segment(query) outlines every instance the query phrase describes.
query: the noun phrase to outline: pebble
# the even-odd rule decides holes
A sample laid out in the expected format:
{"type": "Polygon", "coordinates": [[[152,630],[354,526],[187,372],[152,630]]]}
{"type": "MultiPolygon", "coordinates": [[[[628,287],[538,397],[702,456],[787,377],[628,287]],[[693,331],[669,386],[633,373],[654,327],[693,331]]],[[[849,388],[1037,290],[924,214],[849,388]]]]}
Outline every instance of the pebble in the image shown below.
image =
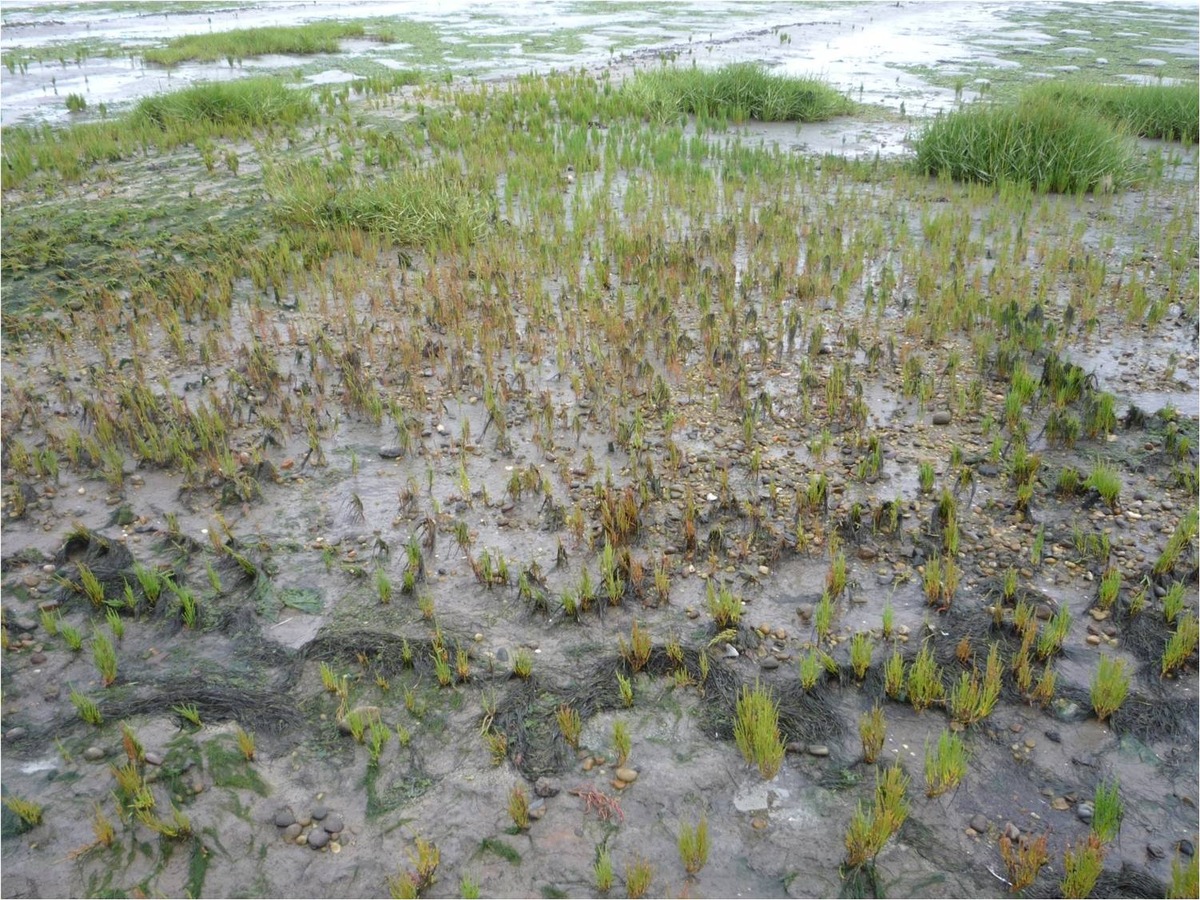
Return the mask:
{"type": "Polygon", "coordinates": [[[540,798],[546,798],[556,796],[560,790],[558,784],[546,776],[542,776],[537,779],[534,788],[535,795],[540,798]]]}
{"type": "Polygon", "coordinates": [[[754,816],[751,821],[751,826],[756,830],[762,830],[766,828],[768,824],[766,817],[760,816],[754,816]]]}
{"type": "Polygon", "coordinates": [[[330,834],[337,834],[344,830],[344,825],[343,817],[337,813],[329,813],[321,823],[324,831],[330,834]]]}
{"type": "Polygon", "coordinates": [[[988,819],[981,814],[976,814],[971,819],[969,824],[972,829],[978,833],[984,834],[988,831],[989,823],[988,819]]]}
{"type": "Polygon", "coordinates": [[[537,799],[528,807],[528,815],[530,819],[536,820],[540,819],[545,815],[547,808],[546,803],[544,799],[537,799]]]}
{"type": "Polygon", "coordinates": [[[1052,800],[1051,805],[1054,810],[1065,811],[1071,807],[1065,797],[1057,797],[1052,800]]]}
{"type": "Polygon", "coordinates": [[[313,820],[310,812],[306,811],[302,811],[296,814],[295,821],[302,827],[306,827],[312,824],[313,820]]]}
{"type": "Polygon", "coordinates": [[[1091,822],[1094,814],[1094,808],[1092,803],[1086,801],[1079,804],[1076,809],[1077,817],[1086,824],[1091,822]]]}
{"type": "Polygon", "coordinates": [[[769,671],[779,668],[780,663],[775,657],[766,657],[760,664],[762,669],[769,671]]]}
{"type": "Polygon", "coordinates": [[[1195,853],[1194,843],[1187,839],[1181,839],[1176,845],[1179,852],[1183,855],[1189,858],[1193,857],[1195,853]]]}
{"type": "Polygon", "coordinates": [[[620,791],[627,787],[627,782],[617,778],[613,778],[610,782],[611,786],[616,790],[620,791]]]}
{"type": "Polygon", "coordinates": [[[931,420],[933,425],[943,426],[951,424],[952,417],[949,411],[942,410],[934,413],[931,420]]]}
{"type": "Polygon", "coordinates": [[[319,803],[311,806],[310,814],[313,820],[320,821],[324,819],[329,813],[328,807],[325,804],[319,803]]]}
{"type": "Polygon", "coordinates": [[[283,840],[287,843],[295,843],[296,839],[300,836],[302,829],[299,824],[293,822],[284,829],[283,834],[283,840]]]}
{"type": "Polygon", "coordinates": [[[12,742],[20,741],[27,733],[25,728],[21,727],[14,727],[5,733],[5,740],[12,742]]]}
{"type": "MultiPolygon", "coordinates": [[[[291,809],[286,807],[280,809],[275,812],[273,820],[276,827],[285,828],[296,823],[296,817],[291,809]]],[[[147,762],[149,757],[147,753],[147,762]]]]}
{"type": "Polygon", "coordinates": [[[30,658],[30,663],[34,665],[41,665],[47,661],[47,657],[45,653],[39,652],[34,652],[30,658]]]}
{"type": "Polygon", "coordinates": [[[809,754],[815,757],[824,757],[828,756],[830,752],[828,746],[821,744],[809,744],[806,749],[809,754]]]}
{"type": "Polygon", "coordinates": [[[583,771],[587,772],[591,770],[595,764],[593,759],[589,755],[583,762],[582,767],[583,771]]]}
{"type": "Polygon", "coordinates": [[[622,767],[615,770],[615,775],[617,779],[627,783],[632,783],[638,779],[639,772],[628,767],[622,767]]]}
{"type": "Polygon", "coordinates": [[[1161,845],[1150,843],[1146,848],[1148,856],[1154,859],[1161,859],[1165,857],[1165,852],[1161,845]]]}
{"type": "Polygon", "coordinates": [[[1101,639],[1098,635],[1090,634],[1086,638],[1086,643],[1093,646],[1101,644],[1101,639]]]}
{"type": "Polygon", "coordinates": [[[330,841],[331,837],[329,832],[319,828],[314,828],[308,832],[307,841],[308,846],[315,850],[318,850],[326,846],[330,841]]]}
{"type": "Polygon", "coordinates": [[[726,643],[724,650],[724,658],[731,659],[738,658],[740,654],[737,649],[730,644],[726,643]]]}
{"type": "Polygon", "coordinates": [[[149,765],[160,766],[163,764],[163,757],[159,754],[152,751],[144,753],[144,762],[149,765]]]}
{"type": "Polygon", "coordinates": [[[1007,822],[1004,831],[1004,835],[1014,842],[1019,840],[1021,833],[1019,828],[1011,822],[1007,822]]]}
{"type": "Polygon", "coordinates": [[[88,747],[83,753],[84,759],[90,762],[96,762],[105,758],[105,751],[101,748],[93,745],[88,747]]]}

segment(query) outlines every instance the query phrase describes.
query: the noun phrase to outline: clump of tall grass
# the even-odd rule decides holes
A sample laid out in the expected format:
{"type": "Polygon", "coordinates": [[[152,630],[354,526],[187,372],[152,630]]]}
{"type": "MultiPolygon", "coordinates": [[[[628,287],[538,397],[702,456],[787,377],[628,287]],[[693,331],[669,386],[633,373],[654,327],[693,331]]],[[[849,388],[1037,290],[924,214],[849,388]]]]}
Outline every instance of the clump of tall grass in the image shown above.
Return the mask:
{"type": "Polygon", "coordinates": [[[633,108],[654,119],[670,120],[684,114],[741,121],[752,119],[767,121],[820,121],[851,112],[853,103],[820,80],[772,74],[759,65],[744,63],[726,66],[715,70],[703,70],[699,68],[665,68],[640,72],[623,87],[623,93],[633,108]]]}
{"type": "Polygon", "coordinates": [[[277,124],[296,124],[309,118],[316,110],[315,102],[307,92],[286,87],[279,79],[267,76],[240,79],[235,81],[202,83],[178,91],[142,98],[131,112],[131,123],[151,125],[164,131],[202,129],[206,126],[230,130],[235,133],[242,129],[277,124]]]}
{"type": "Polygon", "coordinates": [[[169,40],[165,47],[150,49],[143,54],[145,61],[158,65],[173,66],[186,61],[210,62],[224,60],[232,61],[275,54],[309,55],[321,53],[338,53],[341,39],[365,36],[365,31],[362,23],[346,22],[316,22],[297,26],[270,26],[211,33],[182,35],[169,40]]]}
{"type": "Polygon", "coordinates": [[[489,205],[479,193],[460,181],[438,172],[417,170],[404,171],[376,181],[353,180],[344,182],[313,166],[295,166],[275,170],[267,176],[267,187],[274,200],[277,218],[288,224],[314,229],[351,228],[384,236],[398,244],[408,246],[426,246],[443,242],[461,246],[472,242],[482,234],[489,222],[489,205]]]}
{"type": "Polygon", "coordinates": [[[1056,80],[1027,89],[1021,97],[1026,100],[1042,100],[1067,108],[1090,112],[1127,128],[1131,133],[1146,137],[1196,143],[1200,135],[1200,88],[1195,84],[1163,85],[1112,85],[1056,80]]]}
{"type": "Polygon", "coordinates": [[[176,92],[144,98],[128,114],[98,122],[82,123],[59,129],[46,125],[34,127],[5,127],[3,135],[5,165],[0,170],[0,182],[4,190],[20,186],[36,172],[52,172],[63,181],[78,181],[93,165],[119,161],[149,148],[168,149],[192,141],[205,141],[219,137],[246,137],[253,128],[299,124],[315,114],[317,107],[307,92],[287,88],[276,78],[261,76],[241,79],[235,82],[197,85],[176,92]]]}
{"type": "Polygon", "coordinates": [[[1134,153],[1129,138],[1095,116],[1045,98],[1034,98],[1011,106],[977,104],[937,117],[915,142],[917,169],[928,175],[946,175],[960,181],[1025,183],[1042,192],[1072,193],[1121,187],[1129,180],[1134,153]]]}

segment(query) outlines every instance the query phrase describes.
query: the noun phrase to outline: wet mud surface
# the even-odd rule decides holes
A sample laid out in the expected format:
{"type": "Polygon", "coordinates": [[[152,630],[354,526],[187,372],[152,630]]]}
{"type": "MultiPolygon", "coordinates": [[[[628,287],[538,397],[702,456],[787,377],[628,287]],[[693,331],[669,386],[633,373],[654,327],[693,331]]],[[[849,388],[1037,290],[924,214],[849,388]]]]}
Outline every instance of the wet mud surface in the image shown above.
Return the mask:
{"type": "MultiPolygon", "coordinates": [[[[43,807],[35,826],[3,808],[3,896],[387,896],[401,873],[420,870],[420,838],[441,852],[427,896],[598,896],[596,862],[607,852],[620,896],[640,859],[651,865],[648,896],[1000,896],[1009,884],[1000,842],[1045,839],[1050,861],[1026,893],[1059,896],[1065,849],[1086,839],[1098,789],[1118,782],[1124,814],[1094,896],[1160,896],[1197,841],[1197,655],[1163,677],[1163,648],[1196,602],[1197,289],[1196,147],[1144,143],[1149,175],[1120,196],[1032,197],[921,179],[904,168],[903,143],[917,116],[955,103],[955,91],[899,69],[910,62],[873,49],[888,29],[926,38],[948,62],[970,48],[943,39],[944,4],[902,7],[755,9],[763,21],[733,40],[661,37],[673,52],[812,67],[880,110],[803,128],[761,124],[673,131],[641,122],[567,122],[537,150],[519,143],[534,114],[502,124],[511,166],[492,182],[503,205],[480,244],[462,252],[410,253],[368,240],[305,271],[209,275],[210,307],[170,281],[175,317],[125,283],[106,292],[38,255],[38,229],[85,208],[71,243],[135,254],[147,283],[174,258],[250,251],[216,242],[269,198],[253,142],[232,142],[241,171],[206,171],[194,147],[114,164],[84,183],[4,194],[11,265],[4,270],[3,789],[43,807]],[[885,683],[888,659],[932,655],[946,689],[983,666],[993,645],[1004,664],[1003,687],[992,714],[962,730],[967,770],[953,790],[926,796],[926,752],[953,723],[945,701],[920,711],[885,683]],[[887,718],[880,764],[897,762],[909,778],[909,817],[869,866],[847,868],[845,834],[857,806],[873,798],[877,765],[865,761],[858,722],[878,703],[887,718]],[[787,755],[771,779],[746,762],[733,740],[738,692],[758,684],[772,689],[787,755]],[[1101,721],[1089,694],[1102,658],[1122,661],[1130,683],[1121,708],[1101,721]],[[1043,632],[1069,610],[1063,641],[1020,673],[1023,616],[1043,632]],[[152,431],[195,442],[196,468],[149,463],[152,431]],[[681,827],[706,818],[708,865],[689,876],[676,846],[681,827]],[[952,597],[930,600],[924,582],[935,558],[958,570],[952,597]],[[172,215],[212,243],[150,244],[172,215]],[[1119,476],[1118,500],[1084,483],[1101,463],[1119,476]],[[872,657],[860,675],[850,655],[855,635],[868,635],[872,657]],[[1050,396],[1075,365],[1078,391],[1061,407],[1050,396]],[[687,171],[669,161],[701,144],[713,155],[687,171]],[[508,812],[516,788],[533,804],[524,828],[508,812]],[[117,213],[139,203],[163,211],[146,224],[117,213]],[[1006,397],[1025,378],[1030,399],[1013,414],[1006,397]],[[650,149],[605,163],[603,144],[650,149]],[[116,649],[111,679],[96,654],[106,641],[116,649]],[[568,741],[562,710],[578,712],[580,733],[568,741]],[[821,674],[806,688],[800,673],[820,653],[821,674]],[[717,607],[722,591],[736,600],[736,624],[717,607]]],[[[376,134],[420,127],[422,159],[441,158],[436,129],[471,113],[450,88],[354,102],[356,153],[376,134]]],[[[332,160],[339,142],[317,126],[289,138],[288,153],[332,160]]],[[[985,5],[963,15],[991,24],[1001,12],[985,5]]],[[[496,71],[481,91],[513,86],[496,71]]],[[[697,29],[686,8],[671,28],[697,29]]],[[[616,80],[641,60],[617,61],[616,80]]]]}

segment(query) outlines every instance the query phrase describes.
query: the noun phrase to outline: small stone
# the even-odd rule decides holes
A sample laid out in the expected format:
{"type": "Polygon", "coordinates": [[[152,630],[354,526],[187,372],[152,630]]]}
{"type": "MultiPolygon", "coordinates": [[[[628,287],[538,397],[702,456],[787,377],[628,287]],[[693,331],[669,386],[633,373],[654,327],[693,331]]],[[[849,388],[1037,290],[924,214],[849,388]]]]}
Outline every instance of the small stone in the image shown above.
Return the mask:
{"type": "Polygon", "coordinates": [[[293,822],[284,829],[283,834],[283,840],[287,843],[294,843],[301,833],[303,829],[298,823],[293,822]]]}
{"type": "Polygon", "coordinates": [[[1071,806],[1065,797],[1057,797],[1052,800],[1051,805],[1055,810],[1064,811],[1068,810],[1071,806]]]}
{"type": "Polygon", "coordinates": [[[310,810],[311,818],[315,821],[322,821],[329,813],[329,808],[323,803],[313,804],[310,810]]]}
{"type": "Polygon", "coordinates": [[[291,808],[287,807],[279,809],[275,812],[273,821],[276,826],[280,828],[286,828],[291,825],[296,824],[296,818],[291,808]]]}
{"type": "Polygon", "coordinates": [[[338,841],[334,840],[330,842],[329,847],[331,853],[336,854],[340,853],[342,849],[342,845],[338,841]]]}
{"type": "Polygon", "coordinates": [[[1015,734],[1021,733],[1024,729],[1024,725],[1019,722],[1013,722],[1009,727],[1011,732],[1015,734]]]}
{"type": "Polygon", "coordinates": [[[555,796],[559,793],[560,789],[557,783],[545,776],[537,778],[534,788],[535,795],[540,798],[547,798],[555,796]]]}
{"type": "Polygon", "coordinates": [[[812,604],[802,604],[797,607],[797,614],[801,619],[803,621],[807,622],[811,620],[814,608],[812,604]]]}
{"type": "Polygon", "coordinates": [[[300,835],[295,838],[295,843],[300,846],[305,846],[307,843],[307,836],[303,834],[300,835]]]}
{"type": "Polygon", "coordinates": [[[731,659],[738,658],[740,654],[737,649],[727,642],[724,649],[724,658],[731,659]]]}
{"type": "Polygon", "coordinates": [[[588,772],[594,767],[594,762],[593,758],[589,756],[584,760],[582,765],[583,771],[588,772]]]}
{"type": "Polygon", "coordinates": [[[542,818],[546,814],[547,806],[544,799],[537,799],[528,807],[528,815],[530,819],[537,820],[542,818]]]}
{"type": "Polygon", "coordinates": [[[330,834],[337,834],[344,830],[344,825],[343,817],[337,813],[329,813],[321,823],[323,830],[330,834]]]}
{"type": "Polygon", "coordinates": [[[1036,741],[1032,738],[1028,738],[1024,741],[1026,749],[1034,749],[1036,746],[1036,741]]]}
{"type": "Polygon", "coordinates": [[[981,814],[976,814],[971,819],[969,824],[972,829],[981,834],[986,834],[989,826],[989,822],[987,818],[981,814]]]}
{"type": "Polygon", "coordinates": [[[756,830],[762,830],[766,828],[768,824],[768,820],[763,816],[754,816],[751,821],[751,826],[756,830]]]}
{"type": "Polygon", "coordinates": [[[610,782],[611,786],[616,790],[624,790],[628,786],[627,782],[617,778],[613,778],[610,782]]]}
{"type": "Polygon", "coordinates": [[[509,654],[506,648],[501,647],[495,651],[495,658],[498,663],[507,663],[509,660],[509,654]]]}
{"type": "Polygon", "coordinates": [[[1161,859],[1165,857],[1165,852],[1162,846],[1158,844],[1150,843],[1146,848],[1148,856],[1154,859],[1161,859]]]}
{"type": "Polygon", "coordinates": [[[1181,839],[1176,845],[1176,847],[1181,854],[1189,858],[1193,857],[1195,853],[1194,843],[1187,839],[1181,839]]]}
{"type": "Polygon", "coordinates": [[[311,813],[306,810],[303,810],[296,814],[295,821],[302,827],[306,827],[312,824],[313,820],[311,813]]]}
{"type": "Polygon", "coordinates": [[[41,652],[34,652],[30,657],[30,663],[33,665],[41,665],[47,661],[47,657],[45,653],[41,652]]]}
{"type": "Polygon", "coordinates": [[[1044,733],[1047,739],[1053,743],[1057,744],[1061,743],[1062,738],[1060,733],[1054,730],[1046,730],[1044,733]]]}
{"type": "Polygon", "coordinates": [[[144,762],[149,765],[160,766],[163,764],[163,757],[155,752],[151,751],[144,754],[144,762]]]}
{"type": "Polygon", "coordinates": [[[816,757],[827,757],[830,752],[828,746],[821,744],[809,744],[806,749],[809,755],[816,757]]]}
{"type": "Polygon", "coordinates": [[[1092,803],[1086,801],[1079,804],[1076,809],[1077,817],[1086,824],[1091,822],[1094,814],[1094,808],[1092,803]]]}
{"type": "Polygon", "coordinates": [[[96,762],[105,758],[105,751],[101,748],[93,745],[86,748],[83,754],[84,759],[90,762],[96,762]]]}
{"type": "Polygon", "coordinates": [[[1086,643],[1094,646],[1101,644],[1101,640],[1100,636],[1092,634],[1088,634],[1086,638],[1086,643]]]}
{"type": "Polygon", "coordinates": [[[972,838],[977,836],[979,833],[969,826],[964,829],[964,833],[966,837],[972,838]]]}
{"type": "Polygon", "coordinates": [[[760,667],[764,670],[769,671],[778,669],[780,665],[779,660],[773,657],[768,657],[761,661],[760,667]]]}
{"type": "Polygon", "coordinates": [[[318,850],[324,847],[330,842],[331,838],[330,834],[322,828],[314,828],[308,832],[307,841],[308,846],[315,850],[318,850]]]}
{"type": "Polygon", "coordinates": [[[942,426],[949,425],[952,419],[951,412],[943,410],[934,413],[931,420],[933,425],[942,426]]]}
{"type": "Polygon", "coordinates": [[[1014,842],[1019,840],[1021,835],[1020,829],[1015,824],[1007,822],[1004,831],[1004,835],[1014,842]]]}
{"type": "Polygon", "coordinates": [[[614,774],[619,779],[627,783],[632,783],[637,780],[639,773],[638,771],[628,767],[617,768],[614,774]]]}

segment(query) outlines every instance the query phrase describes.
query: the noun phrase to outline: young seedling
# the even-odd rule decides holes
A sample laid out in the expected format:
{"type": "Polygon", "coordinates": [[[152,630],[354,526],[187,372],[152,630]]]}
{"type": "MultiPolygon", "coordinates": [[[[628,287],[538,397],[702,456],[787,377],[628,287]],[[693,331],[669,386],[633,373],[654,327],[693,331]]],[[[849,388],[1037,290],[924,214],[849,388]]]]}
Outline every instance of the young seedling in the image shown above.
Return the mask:
{"type": "Polygon", "coordinates": [[[883,747],[886,734],[886,724],[883,710],[877,702],[871,710],[862,714],[859,720],[859,733],[865,762],[870,763],[876,762],[883,747]]]}
{"type": "Polygon", "coordinates": [[[627,864],[625,874],[627,897],[631,900],[644,897],[650,889],[653,873],[653,869],[650,863],[640,856],[636,856],[632,863],[627,864]]]}
{"type": "Polygon", "coordinates": [[[510,790],[508,798],[508,812],[516,828],[520,831],[526,831],[529,827],[529,803],[527,794],[521,785],[516,785],[510,790]]]}
{"type": "Polygon", "coordinates": [[[778,707],[769,690],[756,684],[753,689],[744,685],[737,702],[734,726],[734,740],[747,762],[755,764],[763,778],[769,780],[778,772],[784,756],[784,747],[778,728],[778,707]]]}
{"type": "Polygon", "coordinates": [[[1096,672],[1092,679],[1090,693],[1093,708],[1100,721],[1105,721],[1121,707],[1127,695],[1129,686],[1129,677],[1125,672],[1124,660],[1113,658],[1101,653],[1096,672]]]}
{"type": "Polygon", "coordinates": [[[704,867],[708,859],[709,845],[707,819],[703,814],[695,826],[685,823],[681,824],[678,839],[678,847],[682,863],[688,876],[694,876],[704,867]]]}
{"type": "Polygon", "coordinates": [[[1107,844],[1117,837],[1123,816],[1123,805],[1119,796],[1119,782],[1115,777],[1110,781],[1104,780],[1097,786],[1093,800],[1093,816],[1091,824],[1091,831],[1100,841],[1107,844]]]}
{"type": "Polygon", "coordinates": [[[959,784],[966,772],[967,764],[967,753],[961,737],[945,729],[939,736],[936,745],[925,744],[925,773],[928,797],[936,797],[959,784]]]}

